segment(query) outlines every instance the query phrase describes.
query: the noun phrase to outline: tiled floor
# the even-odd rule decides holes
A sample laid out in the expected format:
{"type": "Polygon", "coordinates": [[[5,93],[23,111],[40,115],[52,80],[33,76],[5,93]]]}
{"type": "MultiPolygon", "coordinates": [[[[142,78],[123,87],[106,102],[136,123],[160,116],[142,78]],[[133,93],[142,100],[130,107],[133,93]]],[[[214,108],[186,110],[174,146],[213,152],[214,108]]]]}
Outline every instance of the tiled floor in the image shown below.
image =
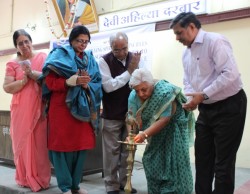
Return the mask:
{"type": "MultiPolygon", "coordinates": [[[[17,186],[14,180],[14,176],[15,170],[14,168],[6,167],[6,165],[5,164],[0,162],[0,194],[29,194],[33,193],[29,189],[25,188],[21,188],[17,186]]],[[[85,189],[88,190],[89,194],[106,194],[104,185],[101,172],[97,174],[94,174],[86,176],[83,177],[83,181],[80,185],[80,187],[85,189]]],[[[141,163],[136,161],[134,167],[134,172],[132,178],[133,187],[134,187],[138,190],[138,194],[147,194],[147,189],[145,176],[143,168],[141,163]]],[[[58,189],[55,177],[52,177],[51,181],[51,185],[49,189],[47,190],[41,191],[36,193],[47,194],[61,194],[60,190],[58,189]]],[[[123,193],[125,192],[121,192],[121,194],[123,193]]]]}
{"type": "MultiPolygon", "coordinates": [[[[28,189],[26,188],[20,188],[15,184],[14,177],[15,169],[13,168],[7,167],[0,162],[0,194],[29,194],[33,193],[28,189]]],[[[83,181],[80,186],[88,190],[89,194],[106,194],[101,173],[90,175],[83,177],[83,181]]],[[[238,168],[236,170],[236,185],[235,194],[250,194],[250,169],[238,168]]],[[[138,194],[147,194],[147,189],[145,176],[143,168],[140,160],[136,160],[134,167],[134,170],[132,178],[133,187],[134,187],[138,190],[138,194]]],[[[52,177],[51,182],[51,187],[47,190],[42,191],[37,193],[46,194],[61,194],[60,190],[57,187],[56,181],[55,177],[52,177]]],[[[192,169],[194,173],[194,166],[192,163],[192,169]]],[[[125,192],[119,192],[122,194],[125,192]]]]}

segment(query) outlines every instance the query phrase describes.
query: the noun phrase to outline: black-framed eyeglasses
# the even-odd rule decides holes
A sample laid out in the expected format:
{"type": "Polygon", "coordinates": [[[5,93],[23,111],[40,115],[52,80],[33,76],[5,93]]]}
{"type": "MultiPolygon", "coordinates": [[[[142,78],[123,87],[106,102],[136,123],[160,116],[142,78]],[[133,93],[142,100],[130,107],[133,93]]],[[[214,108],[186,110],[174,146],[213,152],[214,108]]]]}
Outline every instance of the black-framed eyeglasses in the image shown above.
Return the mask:
{"type": "Polygon", "coordinates": [[[128,47],[125,47],[121,49],[112,48],[113,53],[117,54],[121,52],[127,52],[128,51],[128,47]]]}
{"type": "Polygon", "coordinates": [[[91,43],[89,40],[77,39],[76,40],[77,42],[81,44],[86,44],[91,43]]]}
{"type": "Polygon", "coordinates": [[[24,40],[19,42],[16,44],[20,47],[24,46],[25,45],[23,44],[28,45],[30,44],[30,40],[24,40]]]}

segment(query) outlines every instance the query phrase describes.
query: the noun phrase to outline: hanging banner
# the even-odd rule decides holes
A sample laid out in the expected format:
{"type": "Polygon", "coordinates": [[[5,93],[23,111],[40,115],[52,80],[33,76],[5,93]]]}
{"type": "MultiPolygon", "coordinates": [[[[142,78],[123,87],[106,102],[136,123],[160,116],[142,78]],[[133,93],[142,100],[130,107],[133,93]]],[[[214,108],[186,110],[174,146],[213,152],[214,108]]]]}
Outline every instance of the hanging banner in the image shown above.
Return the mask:
{"type": "Polygon", "coordinates": [[[192,12],[196,14],[202,14],[206,13],[206,0],[179,0],[177,1],[166,1],[159,3],[155,3],[151,5],[143,6],[135,8],[129,10],[116,12],[99,16],[99,31],[104,31],[138,25],[149,23],[155,23],[153,22],[168,20],[173,18],[177,15],[182,12],[192,12]]]}
{"type": "Polygon", "coordinates": [[[91,35],[91,44],[88,45],[88,49],[92,50],[96,58],[98,59],[105,54],[110,51],[111,51],[109,40],[110,35],[119,31],[125,32],[128,36],[129,41],[129,51],[133,52],[140,51],[142,52],[141,58],[140,67],[145,67],[149,69],[151,69],[152,60],[152,56],[153,50],[151,42],[152,33],[155,32],[155,24],[151,24],[149,25],[145,25],[127,28],[125,28],[121,30],[116,30],[105,32],[98,33],[91,35]]]}
{"type": "MultiPolygon", "coordinates": [[[[150,70],[151,70],[152,61],[153,49],[152,42],[151,42],[153,34],[151,34],[155,32],[155,24],[150,24],[146,25],[138,26],[127,28],[125,28],[121,30],[114,30],[106,32],[91,34],[91,43],[87,45],[87,50],[92,50],[93,53],[97,61],[102,56],[107,53],[111,51],[109,40],[110,35],[119,31],[125,32],[127,34],[129,41],[128,39],[129,45],[129,51],[133,52],[140,51],[142,52],[140,64],[139,67],[144,67],[150,70]]],[[[59,40],[52,40],[50,43],[50,49],[56,48],[65,45],[69,44],[68,38],[62,38],[59,40]]]]}

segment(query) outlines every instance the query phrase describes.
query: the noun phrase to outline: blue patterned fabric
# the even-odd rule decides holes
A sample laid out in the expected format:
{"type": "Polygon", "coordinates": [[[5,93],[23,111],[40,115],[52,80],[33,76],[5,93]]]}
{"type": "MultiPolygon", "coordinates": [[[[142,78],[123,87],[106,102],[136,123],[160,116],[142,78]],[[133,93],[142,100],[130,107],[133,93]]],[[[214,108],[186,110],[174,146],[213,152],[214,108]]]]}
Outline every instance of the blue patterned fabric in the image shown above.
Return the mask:
{"type": "MultiPolygon", "coordinates": [[[[67,105],[70,110],[72,115],[79,120],[87,122],[91,121],[92,125],[96,131],[96,134],[98,131],[99,119],[101,99],[102,99],[101,79],[101,75],[99,71],[98,65],[91,51],[85,51],[83,59],[79,58],[76,54],[73,48],[69,44],[52,50],[48,56],[45,63],[42,76],[41,75],[40,80],[42,80],[48,75],[51,70],[55,72],[59,75],[67,79],[78,72],[78,70],[83,70],[87,71],[91,78],[91,82],[88,83],[89,88],[88,93],[81,86],[69,87],[66,100],[67,105]],[[91,103],[88,102],[88,96],[90,99],[91,103]]],[[[49,101],[50,96],[51,92],[48,88],[44,82],[42,85],[42,89],[43,98],[49,101]]]]}
{"type": "MultiPolygon", "coordinates": [[[[181,89],[173,85],[166,81],[162,80],[155,84],[153,93],[146,103],[141,113],[142,128],[139,130],[145,130],[154,122],[161,117],[171,116],[172,104],[173,100],[175,100],[177,104],[176,111],[167,125],[158,133],[152,136],[148,140],[148,145],[147,145],[142,159],[148,184],[148,193],[153,194],[191,194],[193,189],[193,181],[190,163],[189,150],[190,132],[189,125],[192,121],[194,127],[194,121],[192,116],[189,115],[193,113],[185,111],[182,107],[182,103],[186,102],[185,96],[181,93],[181,89]],[[165,106],[166,103],[168,105],[163,112],[159,115],[158,114],[161,108],[165,106]]],[[[133,90],[130,95],[128,108],[132,113],[135,118],[137,113],[142,105],[135,91],[133,90]]]]}

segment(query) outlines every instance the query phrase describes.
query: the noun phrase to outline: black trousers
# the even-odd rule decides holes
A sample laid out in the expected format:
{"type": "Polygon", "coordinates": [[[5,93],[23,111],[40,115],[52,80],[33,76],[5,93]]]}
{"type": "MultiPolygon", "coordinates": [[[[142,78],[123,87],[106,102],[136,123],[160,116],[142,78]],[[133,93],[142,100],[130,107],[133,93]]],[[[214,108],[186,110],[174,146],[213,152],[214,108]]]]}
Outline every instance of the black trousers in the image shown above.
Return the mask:
{"type": "Polygon", "coordinates": [[[199,110],[199,114],[196,123],[195,155],[196,178],[195,183],[195,188],[196,194],[233,194],[235,182],[235,168],[236,156],[242,137],[244,128],[247,104],[247,99],[244,91],[242,88],[237,94],[226,99],[212,104],[200,104],[198,108],[199,110]],[[213,185],[213,180],[214,182],[214,188],[213,185]]]}

